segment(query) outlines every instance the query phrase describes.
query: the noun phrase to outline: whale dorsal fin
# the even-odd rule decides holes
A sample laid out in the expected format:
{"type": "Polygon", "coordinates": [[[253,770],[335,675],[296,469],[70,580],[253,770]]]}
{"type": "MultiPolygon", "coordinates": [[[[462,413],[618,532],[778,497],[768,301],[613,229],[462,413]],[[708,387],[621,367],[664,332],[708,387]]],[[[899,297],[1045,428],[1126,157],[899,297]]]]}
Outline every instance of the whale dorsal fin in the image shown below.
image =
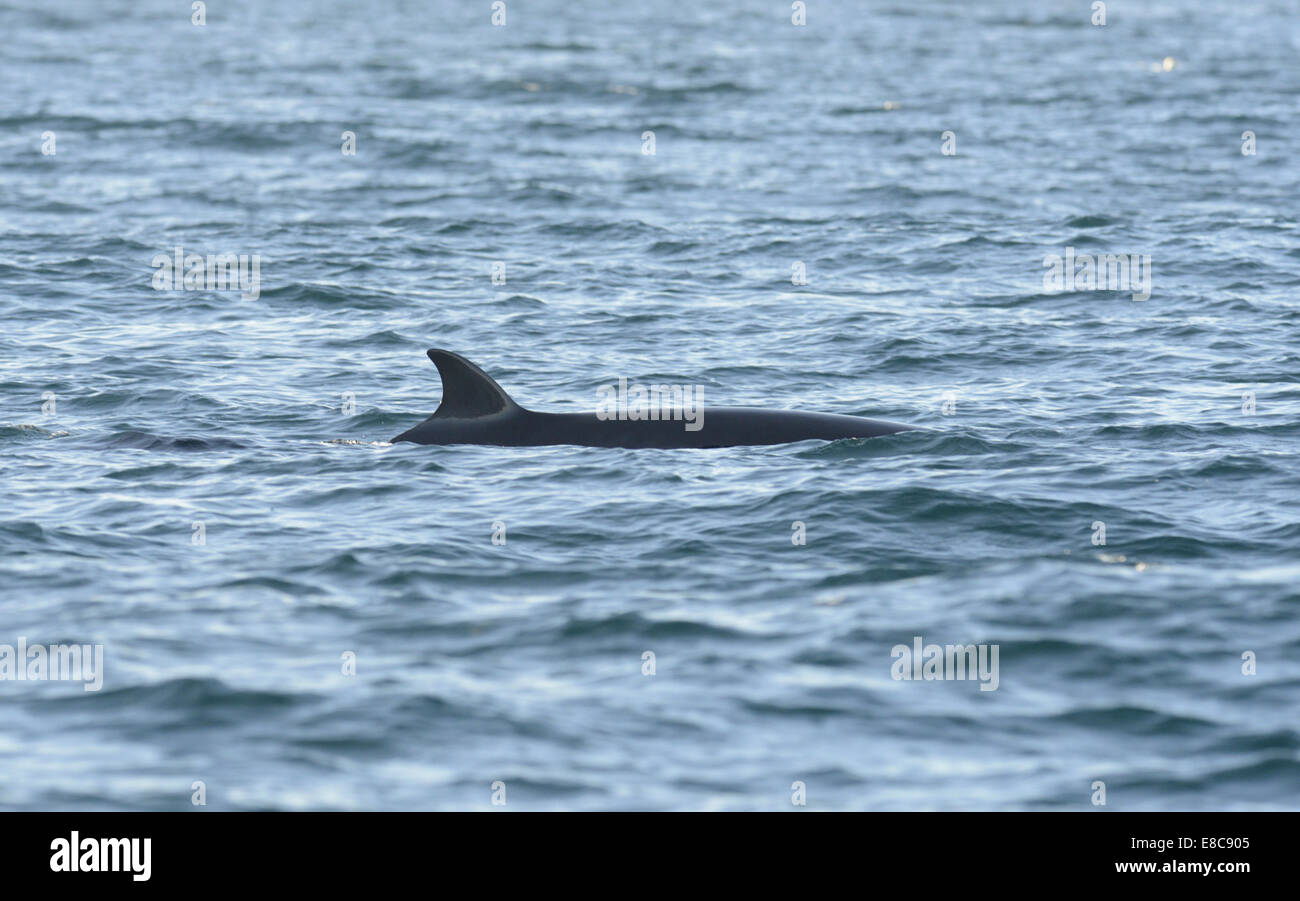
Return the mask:
{"type": "Polygon", "coordinates": [[[439,406],[431,418],[471,418],[489,415],[518,408],[514,400],[488,375],[476,365],[458,354],[443,349],[429,349],[426,354],[437,367],[442,381],[442,398],[439,406]]]}

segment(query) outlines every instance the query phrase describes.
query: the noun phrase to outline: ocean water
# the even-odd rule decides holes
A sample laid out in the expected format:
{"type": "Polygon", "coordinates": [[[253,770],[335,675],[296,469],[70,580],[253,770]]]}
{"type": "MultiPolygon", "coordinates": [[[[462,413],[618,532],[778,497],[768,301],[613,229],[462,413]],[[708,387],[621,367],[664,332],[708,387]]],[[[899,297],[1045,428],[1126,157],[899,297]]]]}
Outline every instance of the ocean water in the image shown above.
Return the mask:
{"type": "Polygon", "coordinates": [[[199,781],[209,810],[458,809],[517,809],[1094,809],[1104,782],[1106,809],[1294,809],[1300,800],[1300,233],[1297,229],[1300,17],[1291,1],[1110,3],[1104,27],[1083,0],[807,2],[806,26],[793,25],[790,3],[506,2],[506,24],[493,26],[491,3],[210,2],[199,26],[186,2],[0,3],[0,643],[103,645],[103,684],[0,680],[0,808],[191,810],[199,781]],[[533,409],[588,410],[613,380],[703,385],[708,402],[858,414],[928,427],[888,438],[704,451],[392,446],[386,442],[435,410],[441,389],[426,347],[459,351],[533,409]],[[915,641],[997,647],[997,681],[894,679],[894,648],[915,641]],[[157,258],[177,249],[258,259],[257,290],[156,290],[157,258]],[[1150,294],[1044,285],[1045,261],[1067,253],[1149,256],[1150,294]]]}

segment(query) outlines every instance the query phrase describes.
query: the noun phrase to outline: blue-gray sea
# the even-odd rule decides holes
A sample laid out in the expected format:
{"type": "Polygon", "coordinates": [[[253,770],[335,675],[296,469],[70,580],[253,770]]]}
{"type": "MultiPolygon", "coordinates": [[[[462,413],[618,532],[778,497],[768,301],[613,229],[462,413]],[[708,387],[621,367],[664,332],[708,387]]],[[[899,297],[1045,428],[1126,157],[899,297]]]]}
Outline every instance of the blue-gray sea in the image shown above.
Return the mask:
{"type": "Polygon", "coordinates": [[[0,645],[103,645],[102,689],[42,678],[0,680],[0,808],[32,809],[442,809],[886,809],[1294,809],[1300,802],[1300,162],[1300,9],[1284,0],[1108,2],[1104,26],[1087,0],[836,2],[762,2],[339,2],[3,0],[0,20],[0,645]],[[703,385],[708,402],[856,414],[928,427],[883,438],[711,450],[443,447],[387,443],[436,409],[441,389],[427,347],[463,353],[531,409],[591,410],[599,386],[618,380],[703,385]],[[969,680],[896,679],[894,647],[917,641],[998,649],[997,689],[969,680]],[[1046,260],[1067,253],[1149,256],[1151,295],[1045,284],[1046,260]],[[158,285],[160,263],[175,251],[257,257],[258,290],[158,285]]]}

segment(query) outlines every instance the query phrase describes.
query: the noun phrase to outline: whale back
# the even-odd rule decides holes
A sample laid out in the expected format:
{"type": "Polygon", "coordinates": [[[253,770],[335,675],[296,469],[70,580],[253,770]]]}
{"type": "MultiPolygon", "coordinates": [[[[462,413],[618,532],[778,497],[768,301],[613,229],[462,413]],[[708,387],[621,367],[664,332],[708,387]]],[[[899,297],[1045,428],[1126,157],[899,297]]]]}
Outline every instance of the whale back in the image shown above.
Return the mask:
{"type": "Polygon", "coordinates": [[[481,368],[458,354],[437,348],[426,351],[442,379],[443,391],[440,405],[428,419],[391,440],[433,445],[470,444],[505,446],[541,446],[562,444],[595,447],[645,448],[699,448],[783,444],[812,439],[825,440],[874,437],[915,428],[907,425],[843,415],[775,409],[724,407],[697,408],[692,421],[681,417],[646,419],[610,419],[598,413],[554,413],[530,411],[520,406],[481,368]]]}

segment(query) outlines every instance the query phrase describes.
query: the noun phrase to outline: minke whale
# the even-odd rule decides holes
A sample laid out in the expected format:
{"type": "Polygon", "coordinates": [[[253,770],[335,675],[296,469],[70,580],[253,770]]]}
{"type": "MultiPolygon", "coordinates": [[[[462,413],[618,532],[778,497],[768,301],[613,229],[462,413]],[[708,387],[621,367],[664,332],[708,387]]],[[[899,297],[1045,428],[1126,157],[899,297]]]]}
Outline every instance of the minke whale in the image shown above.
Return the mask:
{"type": "Polygon", "coordinates": [[[505,446],[569,445],[629,448],[707,448],[782,444],[812,439],[870,438],[918,428],[914,426],[847,415],[745,407],[675,407],[575,413],[550,413],[523,409],[480,367],[454,352],[433,348],[426,352],[439,371],[444,392],[436,412],[418,425],[396,436],[391,441],[435,445],[471,444],[505,446]]]}

